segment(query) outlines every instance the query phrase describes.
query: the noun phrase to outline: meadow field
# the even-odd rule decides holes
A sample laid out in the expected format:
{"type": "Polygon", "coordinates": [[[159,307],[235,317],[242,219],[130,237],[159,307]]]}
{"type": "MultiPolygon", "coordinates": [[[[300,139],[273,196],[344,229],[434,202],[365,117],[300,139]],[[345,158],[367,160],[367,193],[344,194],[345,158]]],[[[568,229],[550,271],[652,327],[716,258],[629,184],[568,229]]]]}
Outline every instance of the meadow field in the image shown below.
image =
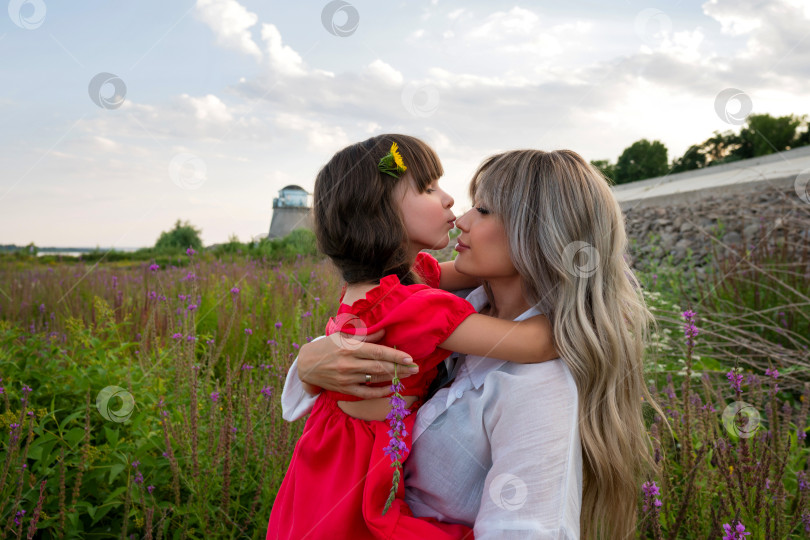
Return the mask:
{"type": "MultiPolygon", "coordinates": [[[[58,261],[53,258],[3,257],[0,267],[0,538],[263,538],[274,499],[304,421],[289,424],[281,419],[280,395],[286,373],[301,345],[322,333],[327,319],[336,310],[341,282],[327,264],[314,255],[278,260],[235,249],[232,254],[184,253],[149,261],[58,261]]],[[[648,415],[653,454],[662,470],[639,487],[638,538],[807,538],[810,534],[807,421],[810,393],[808,350],[810,343],[810,256],[807,245],[776,239],[741,251],[719,250],[707,275],[699,278],[689,264],[637,265],[643,293],[658,322],[647,354],[648,385],[668,416],[648,415]]]]}

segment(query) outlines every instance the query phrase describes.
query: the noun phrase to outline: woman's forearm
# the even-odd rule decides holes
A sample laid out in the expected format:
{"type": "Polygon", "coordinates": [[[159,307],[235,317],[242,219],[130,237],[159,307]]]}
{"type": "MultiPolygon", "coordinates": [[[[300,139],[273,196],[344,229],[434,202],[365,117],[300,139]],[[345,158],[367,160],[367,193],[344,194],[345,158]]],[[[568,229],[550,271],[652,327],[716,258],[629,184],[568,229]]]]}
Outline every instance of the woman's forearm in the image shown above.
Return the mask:
{"type": "Polygon", "coordinates": [[[282,413],[282,418],[288,422],[292,422],[301,418],[306,415],[311,411],[318,396],[308,394],[304,388],[304,384],[299,378],[298,372],[297,357],[289,370],[285,382],[281,397],[282,413]]]}

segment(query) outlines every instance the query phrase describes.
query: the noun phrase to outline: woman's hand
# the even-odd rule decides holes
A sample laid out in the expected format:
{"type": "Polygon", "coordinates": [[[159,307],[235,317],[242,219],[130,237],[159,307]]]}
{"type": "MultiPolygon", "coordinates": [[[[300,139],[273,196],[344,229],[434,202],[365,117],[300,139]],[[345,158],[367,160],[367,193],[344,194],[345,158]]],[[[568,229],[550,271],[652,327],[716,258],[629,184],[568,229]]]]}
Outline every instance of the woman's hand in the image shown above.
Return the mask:
{"type": "Polygon", "coordinates": [[[394,366],[398,364],[397,374],[401,380],[419,371],[407,353],[381,345],[374,344],[385,334],[382,330],[374,334],[365,336],[362,342],[352,336],[341,334],[335,334],[309,343],[301,347],[298,357],[298,374],[306,392],[313,395],[324,389],[352,395],[365,399],[387,397],[391,392],[389,386],[379,387],[366,386],[366,374],[371,375],[371,383],[390,381],[394,373],[394,366]]]}

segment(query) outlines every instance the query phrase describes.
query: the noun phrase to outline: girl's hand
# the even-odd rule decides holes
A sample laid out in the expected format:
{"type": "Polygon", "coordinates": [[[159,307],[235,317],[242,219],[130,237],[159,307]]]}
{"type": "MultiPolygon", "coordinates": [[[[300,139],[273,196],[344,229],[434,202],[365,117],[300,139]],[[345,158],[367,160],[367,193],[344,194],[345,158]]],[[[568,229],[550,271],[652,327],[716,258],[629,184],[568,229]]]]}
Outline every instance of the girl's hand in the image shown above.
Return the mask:
{"type": "Polygon", "coordinates": [[[298,373],[305,390],[313,395],[324,389],[352,395],[365,399],[381,398],[390,395],[390,386],[374,387],[365,384],[365,374],[371,374],[371,384],[392,380],[394,373],[394,365],[399,363],[398,376],[401,380],[419,371],[407,353],[374,343],[383,337],[385,331],[381,331],[367,336],[361,341],[344,334],[335,334],[306,344],[301,347],[298,358],[298,373]],[[411,366],[417,370],[412,370],[403,366],[411,366]]]}

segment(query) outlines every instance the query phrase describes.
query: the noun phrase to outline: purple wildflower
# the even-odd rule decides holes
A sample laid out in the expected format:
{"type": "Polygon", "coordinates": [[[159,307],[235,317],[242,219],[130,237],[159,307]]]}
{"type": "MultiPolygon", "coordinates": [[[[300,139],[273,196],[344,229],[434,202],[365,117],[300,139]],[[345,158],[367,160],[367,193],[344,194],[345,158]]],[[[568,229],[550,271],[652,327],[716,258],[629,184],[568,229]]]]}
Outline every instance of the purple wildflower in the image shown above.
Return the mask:
{"type": "Polygon", "coordinates": [[[186,253],[188,256],[192,256],[197,253],[196,252],[193,248],[189,247],[186,251],[186,253]]]}
{"type": "Polygon", "coordinates": [[[10,431],[9,432],[11,441],[9,442],[15,442],[17,441],[19,437],[19,433],[17,431],[20,426],[20,424],[16,423],[11,423],[9,427],[10,427],[10,431]]]}
{"type": "Polygon", "coordinates": [[[154,485],[150,485],[146,487],[149,494],[151,494],[155,488],[155,486],[154,485]]]}
{"type": "Polygon", "coordinates": [[[731,525],[727,524],[723,524],[723,527],[726,534],[723,538],[723,540],[745,540],[745,536],[752,534],[745,531],[745,527],[742,523],[738,521],[736,527],[732,527],[731,525]]]}
{"type": "Polygon", "coordinates": [[[292,345],[293,348],[297,350],[298,350],[300,346],[297,343],[293,342],[292,345]]]}
{"type": "Polygon", "coordinates": [[[267,341],[267,345],[274,346],[276,346],[277,342],[275,340],[271,339],[267,341]]]}
{"type": "Polygon", "coordinates": [[[182,337],[183,337],[181,333],[174,333],[172,336],[173,339],[182,339],[182,337]]]}
{"type": "Polygon", "coordinates": [[[239,288],[235,287],[233,287],[230,291],[233,296],[235,297],[239,294],[240,290],[239,288]]]}
{"type": "Polygon", "coordinates": [[[261,391],[262,394],[269,400],[272,396],[272,388],[268,386],[265,386],[261,391]]]}
{"type": "Polygon", "coordinates": [[[21,524],[21,518],[23,518],[26,511],[24,510],[19,510],[15,515],[14,522],[17,527],[21,524]]]}
{"type": "Polygon", "coordinates": [[[243,364],[241,367],[241,368],[243,371],[248,370],[252,370],[253,368],[253,366],[248,364],[243,364]]]}
{"type": "Polygon", "coordinates": [[[220,393],[218,392],[212,392],[210,395],[210,400],[211,398],[212,402],[218,402],[219,397],[220,393]]]}
{"type": "Polygon", "coordinates": [[[274,326],[275,326],[276,329],[278,329],[282,328],[282,323],[279,321],[277,321],[274,326]]]}
{"type": "Polygon", "coordinates": [[[137,468],[140,464],[141,463],[137,460],[136,460],[131,463],[132,467],[137,469],[137,468]]]}
{"type": "Polygon", "coordinates": [[[312,313],[311,311],[307,311],[302,315],[302,319],[306,319],[307,318],[312,317],[312,313]]]}
{"type": "Polygon", "coordinates": [[[252,335],[252,329],[248,328],[245,329],[245,334],[249,336],[250,335],[252,335]]]}
{"type": "Polygon", "coordinates": [[[731,385],[732,389],[736,392],[741,392],[741,385],[744,378],[742,374],[735,373],[733,369],[727,373],[727,377],[731,385]]]}
{"type": "Polygon", "coordinates": [[[696,314],[693,310],[687,310],[682,313],[682,317],[685,319],[686,323],[684,326],[684,332],[686,337],[687,345],[690,348],[694,346],[694,338],[698,335],[699,331],[694,323],[696,314]]]}
{"type": "Polygon", "coordinates": [[[412,412],[406,408],[406,403],[401,394],[403,387],[398,377],[396,367],[391,387],[392,393],[390,398],[391,410],[386,417],[391,428],[388,432],[390,438],[389,445],[384,448],[384,452],[393,461],[392,465],[395,469],[391,489],[383,511],[383,515],[389,509],[395,497],[399,485],[401,465],[410,450],[402,437],[406,437],[408,433],[402,420],[412,412]]]}
{"type": "Polygon", "coordinates": [[[190,335],[186,337],[187,341],[188,342],[192,342],[196,341],[197,338],[194,336],[190,335]]]}
{"type": "Polygon", "coordinates": [[[149,268],[152,272],[155,272],[161,267],[157,264],[151,264],[149,268]]]}
{"type": "Polygon", "coordinates": [[[810,486],[807,479],[807,473],[804,471],[799,471],[796,473],[797,479],[798,488],[800,492],[807,491],[810,486]]]}
{"type": "Polygon", "coordinates": [[[644,503],[642,510],[646,512],[654,508],[658,508],[662,506],[662,502],[657,498],[660,494],[660,490],[655,481],[650,482],[648,481],[641,486],[645,496],[644,503]]]}
{"type": "Polygon", "coordinates": [[[777,369],[776,368],[770,369],[772,368],[767,368],[764,375],[772,377],[774,380],[778,378],[779,374],[777,369]]]}
{"type": "Polygon", "coordinates": [[[196,310],[198,306],[195,304],[190,304],[187,306],[187,310],[190,311],[194,311],[196,310]]]}

